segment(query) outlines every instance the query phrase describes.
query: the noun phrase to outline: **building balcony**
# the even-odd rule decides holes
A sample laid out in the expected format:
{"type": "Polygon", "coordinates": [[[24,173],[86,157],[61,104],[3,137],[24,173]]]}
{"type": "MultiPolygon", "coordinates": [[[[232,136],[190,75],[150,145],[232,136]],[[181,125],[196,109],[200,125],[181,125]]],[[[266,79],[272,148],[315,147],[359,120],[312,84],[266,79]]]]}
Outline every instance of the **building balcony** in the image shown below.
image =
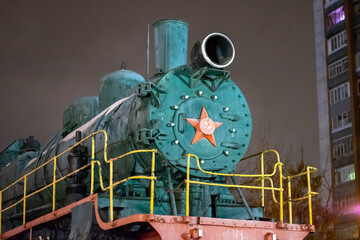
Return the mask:
{"type": "Polygon", "coordinates": [[[336,24],[326,28],[326,38],[328,39],[340,32],[346,29],[345,22],[346,21],[342,21],[336,24]]]}
{"type": "Polygon", "coordinates": [[[329,12],[344,4],[344,1],[342,0],[325,0],[324,8],[326,12],[329,12]]]}
{"type": "Polygon", "coordinates": [[[328,88],[332,88],[347,81],[348,81],[349,77],[349,75],[348,71],[347,71],[343,73],[334,77],[328,81],[328,88]]]}
{"type": "Polygon", "coordinates": [[[347,46],[344,47],[332,53],[327,56],[327,62],[330,63],[331,63],[347,55],[347,46]]]}

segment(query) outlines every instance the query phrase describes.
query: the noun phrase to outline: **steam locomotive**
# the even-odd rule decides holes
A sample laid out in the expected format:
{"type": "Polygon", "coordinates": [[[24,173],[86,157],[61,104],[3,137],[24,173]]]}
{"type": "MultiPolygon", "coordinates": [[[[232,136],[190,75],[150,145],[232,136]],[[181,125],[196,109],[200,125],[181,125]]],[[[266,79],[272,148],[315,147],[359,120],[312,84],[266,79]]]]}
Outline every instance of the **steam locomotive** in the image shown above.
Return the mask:
{"type": "Polygon", "coordinates": [[[262,239],[267,236],[272,239],[276,234],[291,239],[303,239],[311,229],[305,225],[286,225],[296,227],[280,227],[270,219],[264,218],[263,207],[249,207],[242,193],[239,201],[227,188],[216,186],[225,182],[225,176],[208,174],[204,172],[229,173],[233,171],[248,147],[252,129],[250,109],[243,94],[230,78],[230,72],[223,69],[231,64],[235,56],[235,49],[230,39],[222,33],[212,33],[195,44],[191,52],[191,65],[187,65],[188,24],[180,20],[161,20],[154,24],[155,61],[156,73],[149,79],[145,79],[140,75],[125,68],[107,75],[100,81],[100,97],[85,97],[75,100],[64,112],[63,129],[43,147],[32,137],[14,142],[0,154],[0,197],[2,208],[0,239],[262,239]],[[155,149],[156,153],[153,172],[157,173],[152,187],[150,180],[130,177],[151,174],[153,165],[152,153],[143,151],[133,152],[142,149],[155,149]],[[187,200],[185,185],[187,173],[194,180],[215,183],[215,185],[191,184],[187,200]],[[102,184],[106,186],[115,181],[129,178],[125,183],[115,186],[112,193],[102,191],[102,184]],[[198,156],[198,162],[191,160],[188,173],[188,153],[198,156]],[[99,164],[93,166],[94,175],[90,171],[90,159],[98,159],[99,164]],[[111,170],[107,161],[125,154],[123,158],[113,162],[111,170]],[[62,178],[74,172],[70,177],[51,185],[54,179],[62,178]],[[151,207],[150,198],[154,200],[153,213],[148,211],[151,207]],[[189,201],[189,216],[186,216],[186,205],[189,201]],[[26,175],[26,182],[17,180],[26,175]],[[25,207],[24,195],[29,196],[25,207]],[[103,134],[92,134],[100,131],[107,132],[103,134]],[[55,157],[56,161],[46,164],[55,157]],[[109,197],[113,197],[113,201],[109,203],[109,197]],[[198,163],[204,171],[199,170],[198,163]]]}

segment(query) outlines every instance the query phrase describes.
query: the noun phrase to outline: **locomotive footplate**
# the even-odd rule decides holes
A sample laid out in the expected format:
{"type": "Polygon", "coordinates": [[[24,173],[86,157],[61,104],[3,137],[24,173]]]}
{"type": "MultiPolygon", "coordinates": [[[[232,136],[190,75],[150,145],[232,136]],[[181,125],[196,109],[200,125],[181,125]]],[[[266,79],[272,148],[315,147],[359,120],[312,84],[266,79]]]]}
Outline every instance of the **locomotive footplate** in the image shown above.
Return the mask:
{"type": "MultiPolygon", "coordinates": [[[[82,200],[50,213],[7,232],[1,235],[0,239],[46,239],[46,235],[39,238],[31,238],[35,236],[37,227],[42,225],[56,223],[58,219],[63,219],[70,214],[74,224],[71,224],[71,229],[70,236],[77,237],[76,239],[110,239],[108,234],[112,234],[112,239],[122,240],[125,239],[160,239],[187,240],[202,239],[211,240],[226,239],[230,240],[255,239],[290,239],[294,240],[303,239],[311,232],[315,231],[314,225],[298,224],[291,224],[279,222],[241,220],[203,217],[137,214],[115,220],[111,222],[104,222],[100,216],[98,206],[98,195],[94,194],[82,200]],[[81,221],[81,224],[75,224],[76,220],[81,221]]],[[[58,239],[67,239],[67,234],[63,234],[64,238],[55,238],[58,239]]]]}

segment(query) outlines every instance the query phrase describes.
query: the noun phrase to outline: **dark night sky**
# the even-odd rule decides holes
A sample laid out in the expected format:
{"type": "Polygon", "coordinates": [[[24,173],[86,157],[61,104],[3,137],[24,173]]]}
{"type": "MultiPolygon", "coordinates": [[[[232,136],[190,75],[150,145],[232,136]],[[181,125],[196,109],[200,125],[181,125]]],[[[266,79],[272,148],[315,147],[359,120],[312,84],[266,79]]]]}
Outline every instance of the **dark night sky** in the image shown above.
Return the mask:
{"type": "MultiPolygon", "coordinates": [[[[92,95],[98,95],[98,83],[102,76],[120,68],[121,62],[125,61],[129,69],[145,75],[147,25],[164,18],[181,19],[189,22],[189,51],[194,43],[212,32],[221,32],[227,35],[234,43],[236,50],[235,60],[229,68],[232,78],[238,85],[247,98],[252,114],[254,128],[250,151],[255,151],[266,138],[272,148],[281,145],[281,152],[285,155],[292,149],[294,156],[299,156],[300,144],[304,146],[305,158],[314,164],[318,161],[318,140],[317,111],[312,0],[217,1],[213,0],[183,1],[32,1],[1,0],[0,8],[0,149],[4,148],[16,139],[33,135],[44,144],[62,127],[62,111],[77,97],[92,95]]],[[[152,34],[150,52],[153,52],[152,34]]],[[[152,53],[149,59],[154,62],[152,53]]],[[[154,73],[153,66],[149,72],[154,73]]]]}

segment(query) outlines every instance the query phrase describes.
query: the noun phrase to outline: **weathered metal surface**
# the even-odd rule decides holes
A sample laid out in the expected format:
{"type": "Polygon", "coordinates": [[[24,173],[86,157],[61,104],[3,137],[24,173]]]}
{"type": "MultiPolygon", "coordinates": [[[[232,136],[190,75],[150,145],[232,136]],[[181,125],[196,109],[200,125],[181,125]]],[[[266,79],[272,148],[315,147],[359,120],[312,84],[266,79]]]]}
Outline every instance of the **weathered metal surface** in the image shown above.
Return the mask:
{"type": "Polygon", "coordinates": [[[99,97],[95,96],[90,97],[82,97],[75,100],[65,109],[63,116],[63,131],[62,135],[65,136],[77,128],[89,121],[99,113],[99,97]]]}
{"type": "MultiPolygon", "coordinates": [[[[18,179],[21,174],[23,170],[27,165],[31,161],[38,156],[39,152],[31,151],[23,154],[19,156],[5,167],[0,169],[0,189],[4,189],[7,186],[11,184],[16,180],[18,179]]],[[[13,191],[8,191],[3,194],[3,203],[11,199],[15,198],[19,196],[19,192],[21,193],[23,188],[22,184],[17,184],[13,189],[13,191]]],[[[5,206],[7,205],[3,205],[3,207],[5,206]]]]}
{"type": "MultiPolygon", "coordinates": [[[[132,102],[126,98],[119,101],[109,108],[107,112],[103,112],[77,129],[82,132],[84,136],[88,136],[99,128],[105,129],[110,136],[108,142],[109,146],[108,155],[111,158],[122,154],[130,150],[127,139],[130,133],[125,130],[128,121],[128,117],[132,102]]],[[[67,149],[76,143],[75,135],[74,131],[61,140],[61,135],[55,136],[44,149],[42,154],[30,161],[19,175],[12,174],[9,181],[13,182],[21,176],[29,172],[63,151],[67,149]]],[[[53,179],[53,164],[49,164],[34,174],[30,175],[27,179],[29,183],[27,189],[27,194],[43,187],[47,184],[51,183],[53,179]]],[[[120,160],[114,164],[114,173],[115,179],[121,179],[130,175],[134,168],[135,161],[132,156],[128,156],[119,166],[120,160]]],[[[44,204],[52,201],[52,189],[48,188],[36,195],[26,204],[28,209],[36,208],[44,204]]],[[[68,173],[68,162],[66,154],[57,159],[56,176],[61,177],[68,173]]],[[[64,206],[65,200],[65,195],[66,181],[62,181],[57,184],[57,203],[58,207],[64,206]]],[[[4,207],[11,203],[5,203],[11,199],[22,195],[23,191],[23,185],[15,186],[15,190],[5,192],[4,197],[4,207]]],[[[104,136],[96,136],[96,152],[98,159],[102,159],[103,156],[104,136]]],[[[103,164],[103,172],[104,176],[109,176],[108,164],[103,164]]],[[[84,145],[91,148],[91,140],[84,145]]],[[[8,168],[3,170],[14,173],[8,168]]],[[[33,214],[33,218],[39,215],[33,214]]],[[[9,177],[7,173],[4,177],[9,177]]]]}
{"type": "Polygon", "coordinates": [[[262,240],[269,236],[275,236],[274,239],[281,240],[302,240],[310,233],[310,227],[306,225],[289,224],[285,224],[283,228],[278,228],[276,223],[270,222],[235,220],[225,219],[205,218],[201,217],[194,219],[194,217],[190,218],[188,223],[184,223],[183,219],[165,216],[154,216],[154,220],[150,222],[150,223],[160,235],[164,239],[182,240],[187,239],[197,239],[216,240],[220,239],[235,240],[262,240]]]}
{"type": "Polygon", "coordinates": [[[4,167],[5,166],[9,163],[16,159],[20,154],[20,150],[22,145],[23,145],[24,141],[23,139],[18,139],[12,143],[5,149],[0,153],[0,168],[4,167]]]}
{"type": "MultiPolygon", "coordinates": [[[[309,233],[314,231],[314,226],[299,224],[281,224],[273,222],[253,221],[199,217],[173,216],[144,214],[133,215],[110,222],[105,222],[101,219],[98,208],[98,195],[95,194],[63,208],[43,216],[30,222],[23,226],[18,227],[1,235],[0,239],[6,239],[28,230],[42,224],[64,216],[74,210],[73,214],[76,214],[76,207],[81,205],[89,207],[94,205],[94,210],[97,223],[101,229],[106,230],[115,229],[132,223],[147,222],[152,225],[156,232],[145,234],[143,239],[171,239],[175,240],[194,239],[219,240],[217,239],[237,240],[241,239],[248,240],[266,239],[270,236],[276,236],[276,240],[297,240],[304,239],[309,233]]],[[[89,228],[89,225],[84,231],[89,228]]],[[[88,212],[91,212],[89,208],[88,212]]]]}
{"type": "MultiPolygon", "coordinates": [[[[227,71],[204,71],[208,74],[200,74],[197,82],[190,88],[190,81],[194,73],[190,67],[186,66],[182,66],[174,69],[154,81],[159,89],[164,89],[167,93],[161,93],[157,95],[157,101],[161,104],[149,104],[147,111],[138,112],[144,116],[139,118],[135,121],[131,121],[132,132],[145,127],[153,132],[151,140],[170,164],[181,171],[186,172],[186,159],[184,152],[192,153],[198,156],[202,161],[202,167],[205,169],[212,169],[213,171],[228,172],[234,170],[236,165],[244,154],[248,146],[250,139],[252,127],[252,123],[250,110],[243,94],[230,78],[220,80],[212,74],[227,76],[227,71]],[[206,139],[202,139],[193,144],[191,140],[195,137],[196,130],[185,118],[198,119],[201,115],[201,111],[204,106],[210,118],[215,122],[219,122],[224,123],[213,132],[216,142],[216,146],[206,139]],[[209,78],[219,82],[214,93],[210,83],[206,84],[209,78]]],[[[192,170],[190,175],[201,177],[205,177],[200,171],[192,170]]],[[[137,100],[133,106],[139,110],[144,108],[137,100]]],[[[191,160],[191,169],[196,169],[196,162],[191,160]]],[[[143,157],[144,161],[148,167],[151,161],[143,157]]],[[[145,145],[138,144],[137,149],[145,145]]]]}
{"type": "Polygon", "coordinates": [[[100,84],[99,103],[100,111],[102,111],[117,101],[130,95],[134,92],[130,89],[132,89],[139,83],[145,81],[143,77],[139,74],[135,72],[125,69],[123,64],[122,69],[106,75],[101,79],[100,84]]]}
{"type": "Polygon", "coordinates": [[[90,231],[90,229],[92,224],[94,207],[93,202],[86,202],[71,209],[71,232],[70,232],[68,240],[85,240],[90,238],[88,238],[90,231]]]}
{"type": "Polygon", "coordinates": [[[154,32],[155,54],[155,61],[156,71],[159,73],[165,73],[174,68],[182,65],[186,65],[187,61],[187,55],[188,33],[188,25],[186,22],[179,20],[162,20],[154,23],[154,32]]]}
{"type": "Polygon", "coordinates": [[[0,239],[7,239],[18,234],[22,232],[30,229],[41,224],[48,222],[57,218],[59,218],[68,214],[71,213],[71,209],[82,204],[86,202],[92,201],[96,201],[97,197],[97,195],[94,195],[87,197],[79,201],[66,206],[60,209],[47,214],[40,217],[29,222],[24,225],[18,227],[4,233],[0,236],[0,239]]]}
{"type": "MultiPolygon", "coordinates": [[[[36,152],[40,151],[40,143],[36,140],[35,140],[33,136],[30,136],[26,139],[19,139],[15,141],[6,148],[1,152],[0,153],[0,168],[2,168],[8,165],[15,160],[18,161],[18,156],[27,152],[36,152]]],[[[23,160],[21,166],[18,171],[21,171],[24,166],[26,164],[23,160]]]]}
{"type": "MultiPolygon", "coordinates": [[[[149,222],[163,239],[183,240],[184,239],[201,239],[212,240],[225,239],[230,240],[234,239],[252,240],[263,239],[271,234],[275,235],[277,240],[297,240],[304,239],[309,233],[314,231],[314,226],[312,226],[301,224],[279,224],[274,222],[252,221],[198,217],[174,216],[158,215],[142,214],[134,215],[107,223],[102,221],[95,203],[95,211],[97,222],[102,229],[107,230],[123,226],[135,222],[149,222]],[[201,237],[199,237],[199,229],[201,233],[201,237]]],[[[158,235],[153,238],[148,239],[157,239],[158,235]]]]}

